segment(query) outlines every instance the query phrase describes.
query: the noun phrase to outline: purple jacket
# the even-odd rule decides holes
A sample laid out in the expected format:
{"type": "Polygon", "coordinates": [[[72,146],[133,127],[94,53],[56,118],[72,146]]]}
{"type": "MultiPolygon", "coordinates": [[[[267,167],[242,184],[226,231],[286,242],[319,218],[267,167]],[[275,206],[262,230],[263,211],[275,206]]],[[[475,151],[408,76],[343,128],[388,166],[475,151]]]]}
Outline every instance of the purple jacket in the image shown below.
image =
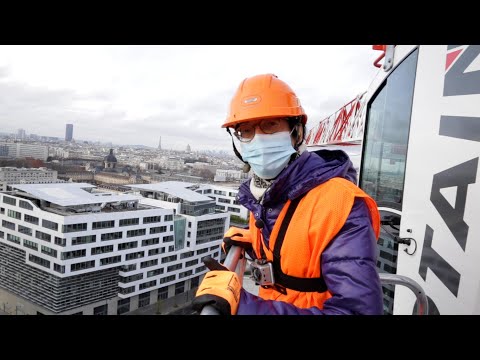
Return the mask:
{"type": "MultiPolygon", "coordinates": [[[[383,315],[382,290],[376,267],[377,243],[371,223],[368,208],[362,199],[356,199],[350,214],[341,230],[321,255],[321,272],[327,286],[333,296],[324,302],[323,310],[316,307],[302,309],[285,302],[265,300],[242,289],[238,315],[297,315],[364,314],[383,315]]],[[[287,199],[294,199],[333,177],[342,177],[356,183],[356,172],[347,154],[340,150],[320,150],[315,152],[305,151],[280,174],[265,194],[261,205],[254,197],[249,189],[250,179],[241,184],[238,195],[239,202],[249,210],[256,219],[261,219],[266,226],[262,229],[264,241],[268,243],[274,223],[287,199]]]]}

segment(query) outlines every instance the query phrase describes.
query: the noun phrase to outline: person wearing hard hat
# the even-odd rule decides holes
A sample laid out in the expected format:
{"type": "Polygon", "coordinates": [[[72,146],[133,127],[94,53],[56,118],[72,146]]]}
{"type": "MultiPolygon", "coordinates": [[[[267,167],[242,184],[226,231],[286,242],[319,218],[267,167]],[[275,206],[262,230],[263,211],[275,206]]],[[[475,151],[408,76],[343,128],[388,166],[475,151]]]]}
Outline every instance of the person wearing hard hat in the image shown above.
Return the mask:
{"type": "Polygon", "coordinates": [[[377,249],[376,245],[380,229],[380,218],[376,202],[356,185],[356,172],[347,154],[340,150],[305,151],[305,127],[307,116],[296,95],[288,85],[273,74],[262,74],[243,80],[231,101],[228,117],[222,126],[231,135],[234,152],[246,164],[246,170],[252,170],[252,176],[239,186],[238,201],[250,211],[248,230],[232,226],[224,236],[223,250],[227,252],[232,245],[242,246],[252,258],[252,271],[259,286],[258,296],[243,289],[238,275],[211,258],[204,262],[209,269],[199,286],[192,304],[194,309],[199,311],[208,304],[224,315],[306,315],[335,314],[382,315],[383,311],[381,283],[376,268],[377,249]]]}

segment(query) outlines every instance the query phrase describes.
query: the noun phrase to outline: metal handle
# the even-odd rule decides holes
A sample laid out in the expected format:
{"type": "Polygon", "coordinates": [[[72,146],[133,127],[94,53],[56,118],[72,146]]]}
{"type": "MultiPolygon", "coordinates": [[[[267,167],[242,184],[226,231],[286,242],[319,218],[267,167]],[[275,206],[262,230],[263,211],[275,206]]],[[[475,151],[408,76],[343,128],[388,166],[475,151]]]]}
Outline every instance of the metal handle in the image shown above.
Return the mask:
{"type": "MultiPolygon", "coordinates": [[[[227,255],[223,264],[226,267],[230,270],[236,272],[239,278],[241,286],[243,281],[243,275],[245,271],[246,263],[246,258],[244,255],[244,249],[238,246],[232,246],[229,251],[227,255]]],[[[200,315],[221,315],[215,308],[210,305],[206,305],[201,311],[200,315]]]]}
{"type": "MultiPolygon", "coordinates": [[[[383,285],[402,285],[408,287],[416,296],[418,304],[417,309],[417,315],[424,315],[428,314],[428,302],[427,297],[422,287],[412,279],[408,277],[400,275],[387,273],[379,273],[380,280],[383,285]]],[[[232,246],[227,255],[223,264],[226,267],[230,270],[236,272],[242,285],[243,277],[246,265],[246,258],[244,255],[244,249],[238,246],[232,246]]],[[[207,305],[201,311],[200,315],[220,315],[218,311],[214,307],[207,305]]]]}
{"type": "Polygon", "coordinates": [[[428,315],[428,302],[427,297],[422,287],[416,282],[412,279],[408,277],[400,275],[387,273],[379,273],[380,279],[382,284],[387,285],[391,284],[396,285],[402,285],[408,287],[416,296],[418,304],[417,309],[417,315],[428,315]]]}

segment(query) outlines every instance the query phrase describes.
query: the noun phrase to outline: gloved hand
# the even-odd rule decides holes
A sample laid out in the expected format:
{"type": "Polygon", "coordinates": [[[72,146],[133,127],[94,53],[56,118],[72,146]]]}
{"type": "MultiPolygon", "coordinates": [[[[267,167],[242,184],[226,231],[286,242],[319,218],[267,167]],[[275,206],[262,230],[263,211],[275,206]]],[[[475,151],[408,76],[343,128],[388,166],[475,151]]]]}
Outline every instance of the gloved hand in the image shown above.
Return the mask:
{"type": "Polygon", "coordinates": [[[211,270],[205,276],[200,285],[192,302],[192,308],[197,311],[201,311],[205,305],[210,305],[213,307],[222,315],[236,315],[240,298],[241,283],[238,276],[235,272],[231,271],[211,257],[207,257],[203,261],[206,266],[211,270]]]}
{"type": "Polygon", "coordinates": [[[252,240],[249,229],[244,229],[232,226],[224,235],[222,246],[223,251],[227,254],[232,245],[235,245],[241,247],[246,250],[252,249],[252,240]]]}

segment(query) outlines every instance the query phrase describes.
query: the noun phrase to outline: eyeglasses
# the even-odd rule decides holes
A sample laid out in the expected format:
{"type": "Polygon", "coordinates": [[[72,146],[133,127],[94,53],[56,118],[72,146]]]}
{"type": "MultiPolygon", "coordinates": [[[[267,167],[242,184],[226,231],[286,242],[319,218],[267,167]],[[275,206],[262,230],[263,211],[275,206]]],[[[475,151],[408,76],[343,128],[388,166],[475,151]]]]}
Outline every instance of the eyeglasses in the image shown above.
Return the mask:
{"type": "Polygon", "coordinates": [[[273,118],[271,119],[264,119],[256,123],[243,123],[238,125],[235,129],[234,134],[237,139],[241,142],[248,143],[254,138],[255,134],[255,129],[257,126],[261,129],[263,133],[268,134],[273,134],[278,132],[284,130],[284,122],[281,121],[285,118],[273,118]]]}

